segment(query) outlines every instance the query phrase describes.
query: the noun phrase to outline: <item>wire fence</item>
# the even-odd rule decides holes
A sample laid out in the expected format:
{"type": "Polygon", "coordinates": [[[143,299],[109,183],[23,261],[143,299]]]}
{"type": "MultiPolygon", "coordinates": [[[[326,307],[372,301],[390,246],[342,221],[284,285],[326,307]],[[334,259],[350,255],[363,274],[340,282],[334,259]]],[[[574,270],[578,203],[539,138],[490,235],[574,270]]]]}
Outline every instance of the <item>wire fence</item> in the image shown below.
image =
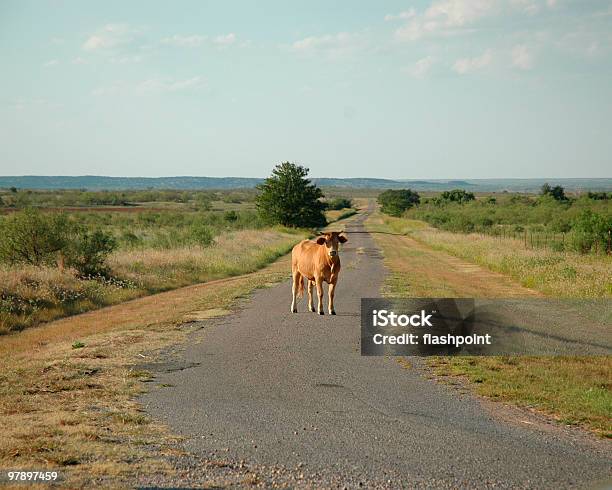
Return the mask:
{"type": "MultiPolygon", "coordinates": [[[[485,236],[490,236],[501,239],[513,239],[519,241],[525,249],[543,249],[548,248],[558,251],[562,251],[570,249],[575,249],[577,246],[573,239],[575,237],[571,232],[567,233],[563,232],[554,232],[543,230],[538,230],[528,229],[518,230],[502,227],[498,227],[487,230],[479,230],[478,233],[485,236]]],[[[588,250],[581,250],[584,252],[590,252],[596,254],[604,253],[609,255],[612,254],[612,230],[608,230],[605,241],[594,239],[589,245],[588,250]]]]}

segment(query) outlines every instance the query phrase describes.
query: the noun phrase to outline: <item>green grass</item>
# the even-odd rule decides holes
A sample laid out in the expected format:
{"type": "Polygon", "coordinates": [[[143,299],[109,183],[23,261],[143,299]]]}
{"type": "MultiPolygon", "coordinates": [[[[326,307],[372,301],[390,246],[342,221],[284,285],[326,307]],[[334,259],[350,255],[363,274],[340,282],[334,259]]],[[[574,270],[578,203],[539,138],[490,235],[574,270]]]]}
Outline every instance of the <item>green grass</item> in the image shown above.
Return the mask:
{"type": "Polygon", "coordinates": [[[479,357],[431,358],[428,363],[439,376],[464,376],[472,383],[477,393],[492,399],[530,408],[552,416],[562,424],[587,426],[603,437],[612,438],[612,357],[495,357],[479,357]]]}

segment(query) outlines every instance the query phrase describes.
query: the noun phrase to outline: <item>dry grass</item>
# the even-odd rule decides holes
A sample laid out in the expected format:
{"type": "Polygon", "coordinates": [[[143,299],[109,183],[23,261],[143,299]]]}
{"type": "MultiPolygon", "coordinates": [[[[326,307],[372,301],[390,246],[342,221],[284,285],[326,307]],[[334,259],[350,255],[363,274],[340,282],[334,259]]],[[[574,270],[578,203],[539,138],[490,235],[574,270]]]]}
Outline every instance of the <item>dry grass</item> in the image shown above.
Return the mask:
{"type": "MultiPolygon", "coordinates": [[[[367,220],[368,229],[392,234],[373,234],[384,253],[386,266],[392,271],[385,285],[385,294],[398,297],[513,297],[532,296],[544,293],[551,296],[592,297],[610,297],[610,258],[541,251],[525,250],[508,242],[478,235],[465,235],[438,231],[419,221],[391,218],[378,214],[367,220]],[[567,266],[577,272],[571,279],[564,275],[567,266]]],[[[440,377],[465,376],[479,395],[540,411],[565,424],[581,425],[605,437],[612,436],[612,357],[496,357],[438,357],[428,359],[428,363],[440,377]]]]}
{"type": "Polygon", "coordinates": [[[278,257],[285,254],[303,236],[293,233],[289,233],[273,230],[246,230],[222,234],[216,238],[213,246],[204,249],[195,246],[164,250],[149,249],[145,250],[122,251],[114,254],[109,261],[114,274],[135,283],[140,287],[149,291],[162,290],[254,271],[278,257]]]}
{"type": "Polygon", "coordinates": [[[5,336],[0,344],[0,412],[3,422],[3,434],[0,440],[0,468],[46,468],[61,471],[67,478],[66,485],[73,488],[90,487],[95,484],[116,487],[126,486],[126,479],[140,472],[173,472],[161,456],[170,450],[172,438],[165,429],[148,418],[133,400],[143,389],[150,374],[138,368],[138,364],[152,361],[158,350],[183,341],[190,330],[182,321],[191,315],[201,316],[205,312],[227,312],[238,298],[244,297],[256,288],[266,286],[288,276],[289,261],[285,258],[255,273],[159,294],[62,320],[16,334],[5,336]]]}
{"type": "Polygon", "coordinates": [[[612,297],[612,256],[598,255],[582,255],[570,252],[557,252],[545,249],[525,249],[521,241],[512,239],[498,239],[487,236],[472,234],[466,235],[449,233],[433,229],[427,229],[415,232],[414,237],[436,249],[445,251],[462,258],[513,277],[526,287],[536,289],[549,296],[575,298],[595,298],[612,297]]]}
{"type": "Polygon", "coordinates": [[[357,213],[356,209],[351,208],[345,208],[338,210],[329,210],[324,213],[329,223],[332,223],[349,217],[357,213]]]}
{"type": "Polygon", "coordinates": [[[153,293],[176,288],[191,284],[252,272],[264,266],[289,251],[293,244],[302,238],[302,234],[273,229],[228,232],[218,236],[211,247],[203,248],[196,246],[171,249],[153,249],[126,251],[118,251],[110,257],[109,263],[113,280],[85,280],[77,278],[74,271],[40,267],[0,267],[0,334],[18,330],[69,315],[79,313],[153,293]]]}
{"type": "Polygon", "coordinates": [[[559,252],[543,249],[537,250],[525,249],[521,241],[509,238],[502,239],[478,234],[463,234],[447,232],[432,228],[420,221],[386,217],[377,226],[382,226],[393,232],[405,234],[435,250],[442,251],[513,278],[526,288],[537,290],[546,295],[554,297],[583,298],[595,298],[612,297],[612,256],[596,255],[582,255],[570,252],[559,252]]]}

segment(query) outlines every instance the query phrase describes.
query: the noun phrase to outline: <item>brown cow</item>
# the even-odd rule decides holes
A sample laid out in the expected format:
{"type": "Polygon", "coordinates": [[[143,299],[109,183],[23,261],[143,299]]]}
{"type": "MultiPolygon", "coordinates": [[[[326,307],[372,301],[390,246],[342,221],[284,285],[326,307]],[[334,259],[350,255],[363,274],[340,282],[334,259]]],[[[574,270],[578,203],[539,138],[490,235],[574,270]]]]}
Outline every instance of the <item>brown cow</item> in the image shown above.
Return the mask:
{"type": "Polygon", "coordinates": [[[314,312],[312,293],[313,286],[317,286],[318,304],[318,311],[320,315],[324,315],[323,306],[323,282],[327,282],[329,286],[329,299],[328,310],[330,315],[335,315],[333,300],[335,287],[338,280],[340,269],[340,259],[338,253],[339,244],[347,241],[346,237],[339,232],[327,232],[317,237],[315,241],[305,240],[296,245],[292,251],[292,300],[291,309],[292,313],[297,313],[296,299],[303,297],[304,289],[303,279],[308,280],[308,302],[309,310],[314,312]]]}

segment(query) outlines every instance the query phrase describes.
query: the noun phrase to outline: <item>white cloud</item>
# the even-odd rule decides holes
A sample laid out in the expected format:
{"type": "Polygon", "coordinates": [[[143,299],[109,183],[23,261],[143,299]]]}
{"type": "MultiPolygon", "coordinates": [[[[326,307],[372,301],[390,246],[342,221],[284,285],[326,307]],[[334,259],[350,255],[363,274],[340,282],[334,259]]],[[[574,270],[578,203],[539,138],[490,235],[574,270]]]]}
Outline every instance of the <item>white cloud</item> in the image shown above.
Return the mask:
{"type": "MultiPolygon", "coordinates": [[[[225,34],[219,35],[213,38],[203,35],[183,35],[177,34],[173,36],[164,38],[161,40],[161,44],[175,47],[190,48],[195,48],[207,45],[211,45],[219,47],[225,47],[233,45],[238,41],[238,36],[234,33],[225,34]]],[[[248,42],[244,42],[239,45],[243,47],[248,46],[248,42]]]]}
{"type": "Polygon", "coordinates": [[[553,8],[557,6],[558,2],[558,0],[547,0],[546,2],[548,7],[551,8],[553,8]]]}
{"type": "Polygon", "coordinates": [[[449,34],[465,28],[476,21],[497,12],[499,0],[435,0],[424,13],[416,16],[405,25],[399,28],[395,33],[396,39],[412,41],[431,34],[449,34]]]}
{"type": "Polygon", "coordinates": [[[173,93],[191,90],[195,90],[205,86],[206,80],[200,76],[196,76],[191,78],[185,79],[153,78],[134,84],[128,84],[120,82],[107,86],[97,88],[92,91],[92,95],[97,96],[110,96],[114,95],[135,96],[147,96],[168,93],[173,93]]]}
{"type": "Polygon", "coordinates": [[[102,51],[109,50],[128,44],[133,40],[135,36],[140,30],[132,27],[127,24],[107,24],[89,37],[82,45],[82,49],[86,51],[102,51]]]}
{"type": "Polygon", "coordinates": [[[53,60],[49,60],[43,63],[43,67],[47,68],[50,67],[55,66],[59,64],[59,61],[55,59],[51,59],[53,60]]]}
{"type": "Polygon", "coordinates": [[[403,20],[407,20],[412,18],[416,16],[416,11],[413,7],[407,11],[400,12],[399,14],[395,15],[391,14],[387,14],[384,18],[385,21],[403,20]]]}
{"type": "Polygon", "coordinates": [[[517,45],[512,48],[511,54],[512,60],[512,65],[519,69],[524,70],[528,70],[532,68],[534,63],[534,58],[533,54],[530,50],[526,45],[517,45]]]}
{"type": "Polygon", "coordinates": [[[484,68],[489,65],[492,61],[493,57],[492,50],[488,49],[480,56],[472,58],[465,58],[459,59],[454,63],[453,68],[456,72],[463,75],[484,68]]]}
{"type": "Polygon", "coordinates": [[[328,35],[307,37],[297,41],[291,45],[291,49],[295,52],[306,54],[313,54],[322,53],[332,57],[336,57],[345,55],[358,49],[365,44],[359,35],[345,32],[328,35]]]}
{"type": "Polygon", "coordinates": [[[435,60],[432,56],[428,56],[417,61],[414,65],[403,70],[411,76],[415,78],[421,79],[427,76],[435,62],[435,60]]]}
{"type": "Polygon", "coordinates": [[[193,35],[185,36],[177,34],[173,36],[164,38],[160,41],[163,44],[179,47],[188,47],[192,48],[201,46],[207,39],[207,36],[197,35],[193,35]]]}
{"type": "Polygon", "coordinates": [[[225,35],[220,35],[214,38],[213,43],[219,46],[228,46],[234,44],[237,38],[235,34],[233,33],[229,33],[225,35]]]}

